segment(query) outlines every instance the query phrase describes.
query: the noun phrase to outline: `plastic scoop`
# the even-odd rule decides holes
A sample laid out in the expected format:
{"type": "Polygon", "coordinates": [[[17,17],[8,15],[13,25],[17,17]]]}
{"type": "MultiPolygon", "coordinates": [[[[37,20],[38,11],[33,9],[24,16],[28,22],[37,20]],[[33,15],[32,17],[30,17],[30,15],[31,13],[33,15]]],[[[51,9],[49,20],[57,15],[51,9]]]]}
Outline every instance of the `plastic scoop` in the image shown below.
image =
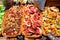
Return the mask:
{"type": "Polygon", "coordinates": [[[39,9],[43,11],[44,9],[45,4],[46,0],[33,0],[33,2],[37,5],[38,3],[39,9]]]}

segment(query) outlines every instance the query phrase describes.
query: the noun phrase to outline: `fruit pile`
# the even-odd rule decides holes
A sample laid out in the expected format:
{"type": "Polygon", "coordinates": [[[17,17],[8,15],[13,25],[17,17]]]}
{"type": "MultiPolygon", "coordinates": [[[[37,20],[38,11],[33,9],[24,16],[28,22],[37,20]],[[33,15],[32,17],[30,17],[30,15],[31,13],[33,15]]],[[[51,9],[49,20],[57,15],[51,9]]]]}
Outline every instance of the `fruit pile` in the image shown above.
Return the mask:
{"type": "Polygon", "coordinates": [[[60,36],[60,13],[58,8],[54,7],[45,7],[45,11],[43,13],[43,21],[42,19],[43,25],[42,30],[44,31],[43,34],[46,35],[49,33],[51,33],[55,35],[56,36],[60,36]]]}
{"type": "Polygon", "coordinates": [[[3,24],[3,31],[2,32],[3,36],[14,37],[15,37],[15,36],[20,34],[20,28],[21,22],[20,24],[21,19],[21,15],[22,16],[20,11],[21,11],[18,6],[14,6],[12,7],[8,10],[6,11],[4,16],[2,26],[3,24]]]}
{"type": "Polygon", "coordinates": [[[40,10],[36,7],[32,5],[28,5],[30,4],[23,6],[22,9],[24,14],[22,26],[23,28],[23,34],[26,35],[30,36],[37,35],[41,35],[42,32],[40,26],[41,28],[41,15],[42,17],[40,10]]]}

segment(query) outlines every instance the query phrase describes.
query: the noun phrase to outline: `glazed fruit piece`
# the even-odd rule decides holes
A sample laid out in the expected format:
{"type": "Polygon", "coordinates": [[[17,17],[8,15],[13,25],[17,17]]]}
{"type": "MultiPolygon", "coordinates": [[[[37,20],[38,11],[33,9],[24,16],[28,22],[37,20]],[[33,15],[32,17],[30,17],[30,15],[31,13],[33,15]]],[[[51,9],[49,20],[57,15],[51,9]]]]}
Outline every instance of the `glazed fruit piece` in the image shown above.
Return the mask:
{"type": "Polygon", "coordinates": [[[41,18],[39,18],[43,16],[40,14],[42,14],[38,8],[33,5],[31,5],[27,4],[27,5],[22,6],[22,8],[24,15],[22,23],[22,30],[23,28],[22,32],[24,36],[25,35],[27,37],[39,37],[42,33],[41,28],[40,30],[41,24],[41,18]]]}
{"type": "Polygon", "coordinates": [[[21,16],[21,11],[19,6],[14,6],[12,7],[8,10],[5,12],[2,25],[3,26],[2,29],[3,27],[2,35],[8,37],[14,37],[20,34],[20,30],[21,26],[20,28],[21,22],[21,18],[22,14],[21,16]]]}

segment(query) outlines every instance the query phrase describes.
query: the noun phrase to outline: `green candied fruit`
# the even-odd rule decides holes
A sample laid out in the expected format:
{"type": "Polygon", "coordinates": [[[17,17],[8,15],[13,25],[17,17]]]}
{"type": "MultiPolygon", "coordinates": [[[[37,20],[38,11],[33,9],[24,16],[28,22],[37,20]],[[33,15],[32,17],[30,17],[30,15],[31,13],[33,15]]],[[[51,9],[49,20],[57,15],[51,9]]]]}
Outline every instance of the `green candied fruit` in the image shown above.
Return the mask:
{"type": "Polygon", "coordinates": [[[5,9],[3,5],[0,5],[0,13],[4,12],[4,8],[5,9]]]}
{"type": "Polygon", "coordinates": [[[0,32],[2,29],[2,20],[4,13],[4,6],[2,5],[0,5],[0,32]]]}
{"type": "Polygon", "coordinates": [[[2,29],[1,25],[2,26],[0,23],[0,32],[2,29]]]}
{"type": "Polygon", "coordinates": [[[0,24],[2,24],[2,19],[0,19],[0,24]]]}
{"type": "Polygon", "coordinates": [[[60,30],[56,30],[56,33],[60,33],[60,30]]]}
{"type": "Polygon", "coordinates": [[[52,18],[52,20],[56,20],[56,18],[52,18]]]}

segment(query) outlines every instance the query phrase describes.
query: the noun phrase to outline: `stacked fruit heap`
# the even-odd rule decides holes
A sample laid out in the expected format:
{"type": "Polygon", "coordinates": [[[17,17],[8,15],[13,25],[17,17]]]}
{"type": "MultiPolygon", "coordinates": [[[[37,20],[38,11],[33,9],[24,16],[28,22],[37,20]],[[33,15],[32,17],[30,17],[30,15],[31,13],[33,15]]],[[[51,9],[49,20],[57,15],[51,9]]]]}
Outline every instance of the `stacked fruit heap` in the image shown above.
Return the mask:
{"type": "Polygon", "coordinates": [[[15,36],[20,34],[20,26],[21,22],[20,24],[21,19],[21,15],[22,16],[20,12],[21,11],[20,8],[21,7],[15,6],[11,7],[10,9],[5,12],[2,25],[3,29],[2,34],[3,36],[14,37],[15,37],[15,36]]]}
{"type": "Polygon", "coordinates": [[[28,5],[30,4],[23,6],[22,8],[24,16],[23,19],[22,26],[24,30],[23,31],[24,36],[25,35],[29,35],[29,36],[33,35],[37,35],[37,36],[41,34],[42,32],[40,28],[41,26],[41,20],[40,16],[41,18],[41,13],[39,9],[36,7],[32,5],[28,5]]]}
{"type": "Polygon", "coordinates": [[[45,11],[43,13],[43,21],[42,19],[43,25],[42,30],[44,31],[43,34],[46,35],[49,33],[55,34],[53,35],[56,36],[60,36],[60,13],[58,8],[54,7],[45,7],[45,11]]]}

